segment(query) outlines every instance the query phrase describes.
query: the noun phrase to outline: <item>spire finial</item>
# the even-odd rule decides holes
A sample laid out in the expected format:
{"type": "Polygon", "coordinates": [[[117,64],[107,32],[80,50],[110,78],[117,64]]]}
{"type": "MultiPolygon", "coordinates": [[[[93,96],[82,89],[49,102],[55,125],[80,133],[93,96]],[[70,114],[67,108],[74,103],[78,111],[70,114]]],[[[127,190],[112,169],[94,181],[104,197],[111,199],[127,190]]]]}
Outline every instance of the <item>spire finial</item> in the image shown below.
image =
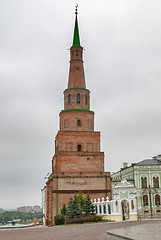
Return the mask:
{"type": "Polygon", "coordinates": [[[75,18],[75,24],[74,31],[73,42],[73,46],[72,44],[73,48],[75,46],[80,47],[79,31],[78,26],[78,22],[77,17],[78,11],[77,13],[78,4],[76,4],[75,15],[76,13],[75,18]]]}
{"type": "Polygon", "coordinates": [[[75,14],[78,14],[77,10],[78,6],[77,2],[76,5],[75,14]]]}

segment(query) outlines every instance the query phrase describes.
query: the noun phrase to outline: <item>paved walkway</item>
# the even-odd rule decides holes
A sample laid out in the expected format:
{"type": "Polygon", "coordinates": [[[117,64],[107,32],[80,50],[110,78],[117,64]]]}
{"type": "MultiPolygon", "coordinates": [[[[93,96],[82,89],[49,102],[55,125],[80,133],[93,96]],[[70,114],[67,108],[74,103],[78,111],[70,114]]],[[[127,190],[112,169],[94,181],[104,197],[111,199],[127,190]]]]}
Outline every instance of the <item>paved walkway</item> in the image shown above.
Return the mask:
{"type": "Polygon", "coordinates": [[[144,239],[147,240],[151,239],[156,240],[161,239],[161,220],[153,221],[149,221],[127,222],[104,223],[90,224],[75,225],[61,226],[57,226],[49,228],[44,226],[40,226],[28,228],[20,229],[0,229],[0,240],[59,240],[109,240],[120,239],[120,238],[113,236],[107,234],[107,232],[114,234],[122,234],[126,237],[121,239],[135,239],[140,240],[144,239]],[[148,234],[146,233],[148,230],[148,234]],[[157,237],[160,236],[160,238],[157,237]]]}
{"type": "Polygon", "coordinates": [[[125,227],[117,229],[107,231],[107,234],[111,236],[117,236],[121,239],[138,240],[150,240],[154,239],[157,240],[161,240],[161,219],[160,221],[156,220],[150,220],[152,221],[147,221],[146,223],[139,225],[128,227],[125,226],[125,227]]]}

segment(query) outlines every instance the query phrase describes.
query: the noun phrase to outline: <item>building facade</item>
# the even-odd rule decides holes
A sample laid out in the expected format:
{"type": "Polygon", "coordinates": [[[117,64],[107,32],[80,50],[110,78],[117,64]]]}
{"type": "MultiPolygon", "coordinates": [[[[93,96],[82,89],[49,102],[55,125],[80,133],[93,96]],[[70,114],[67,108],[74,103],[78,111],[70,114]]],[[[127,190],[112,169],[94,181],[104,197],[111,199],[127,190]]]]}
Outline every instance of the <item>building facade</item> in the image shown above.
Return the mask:
{"type": "Polygon", "coordinates": [[[161,215],[161,155],[157,155],[159,156],[156,156],[151,159],[147,159],[134,164],[128,167],[127,164],[124,164],[124,167],[119,171],[111,175],[112,179],[112,187],[117,186],[122,179],[126,179],[129,183],[133,183],[137,190],[137,199],[138,215],[141,217],[156,217],[161,215]]]}
{"type": "Polygon", "coordinates": [[[83,60],[83,48],[80,43],[77,14],[77,9],[76,9],[74,33],[72,46],[70,49],[70,65],[68,82],[68,86],[64,93],[64,108],[60,113],[60,129],[55,138],[55,153],[52,160],[52,174],[50,175],[46,184],[46,225],[51,226],[54,222],[54,216],[60,213],[60,210],[64,204],[68,203],[69,198],[80,191],[82,191],[85,195],[89,193],[91,198],[97,198],[102,196],[111,198],[111,180],[109,172],[104,172],[104,153],[100,151],[100,132],[94,131],[94,112],[90,110],[90,92],[86,87],[83,60]]]}
{"type": "Polygon", "coordinates": [[[19,207],[18,206],[17,211],[26,213],[33,212],[42,212],[42,208],[40,206],[36,205],[34,206],[25,206],[19,207]]]}
{"type": "Polygon", "coordinates": [[[98,200],[94,199],[93,205],[94,204],[96,208],[96,213],[103,216],[103,219],[110,220],[119,221],[123,221],[127,220],[136,221],[137,219],[137,198],[136,187],[134,187],[134,185],[129,183],[125,180],[121,180],[121,182],[112,188],[112,200],[109,200],[107,196],[106,200],[98,198],[98,200]]]}

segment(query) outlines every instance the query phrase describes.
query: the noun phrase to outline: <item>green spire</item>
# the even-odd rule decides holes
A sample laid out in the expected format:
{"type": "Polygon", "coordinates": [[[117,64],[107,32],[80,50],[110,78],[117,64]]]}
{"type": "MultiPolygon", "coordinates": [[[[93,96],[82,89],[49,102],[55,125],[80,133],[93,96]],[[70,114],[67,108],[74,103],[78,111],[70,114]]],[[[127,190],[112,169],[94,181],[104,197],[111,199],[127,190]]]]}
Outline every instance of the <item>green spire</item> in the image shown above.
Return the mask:
{"type": "Polygon", "coordinates": [[[77,6],[76,5],[76,10],[75,15],[76,13],[75,23],[74,34],[73,39],[73,43],[72,47],[80,47],[80,45],[79,32],[78,25],[77,14],[78,14],[77,10],[77,6]]]}

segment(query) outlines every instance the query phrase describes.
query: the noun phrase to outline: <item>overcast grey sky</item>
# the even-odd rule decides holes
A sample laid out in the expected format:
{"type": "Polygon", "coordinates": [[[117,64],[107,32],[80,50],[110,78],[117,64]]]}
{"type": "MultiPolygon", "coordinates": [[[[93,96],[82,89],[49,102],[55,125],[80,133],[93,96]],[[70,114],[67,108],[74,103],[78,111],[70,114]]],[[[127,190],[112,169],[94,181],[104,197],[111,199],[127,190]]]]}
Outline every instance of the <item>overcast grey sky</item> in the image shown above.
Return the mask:
{"type": "MultiPolygon", "coordinates": [[[[0,207],[7,209],[25,205],[41,204],[40,190],[45,184],[44,176],[51,171],[51,160],[54,153],[54,139],[59,128],[59,113],[63,108],[63,92],[67,87],[69,64],[69,49],[72,43],[75,14],[74,15],[76,1],[70,0],[0,0],[0,128],[0,161],[1,165],[0,182],[0,207]]],[[[95,111],[95,130],[101,131],[101,149],[105,154],[105,170],[113,172],[120,169],[122,162],[126,161],[130,163],[137,162],[161,153],[161,29],[161,0],[79,0],[78,16],[81,44],[84,48],[85,72],[87,87],[91,92],[91,110],[95,111]]]]}

